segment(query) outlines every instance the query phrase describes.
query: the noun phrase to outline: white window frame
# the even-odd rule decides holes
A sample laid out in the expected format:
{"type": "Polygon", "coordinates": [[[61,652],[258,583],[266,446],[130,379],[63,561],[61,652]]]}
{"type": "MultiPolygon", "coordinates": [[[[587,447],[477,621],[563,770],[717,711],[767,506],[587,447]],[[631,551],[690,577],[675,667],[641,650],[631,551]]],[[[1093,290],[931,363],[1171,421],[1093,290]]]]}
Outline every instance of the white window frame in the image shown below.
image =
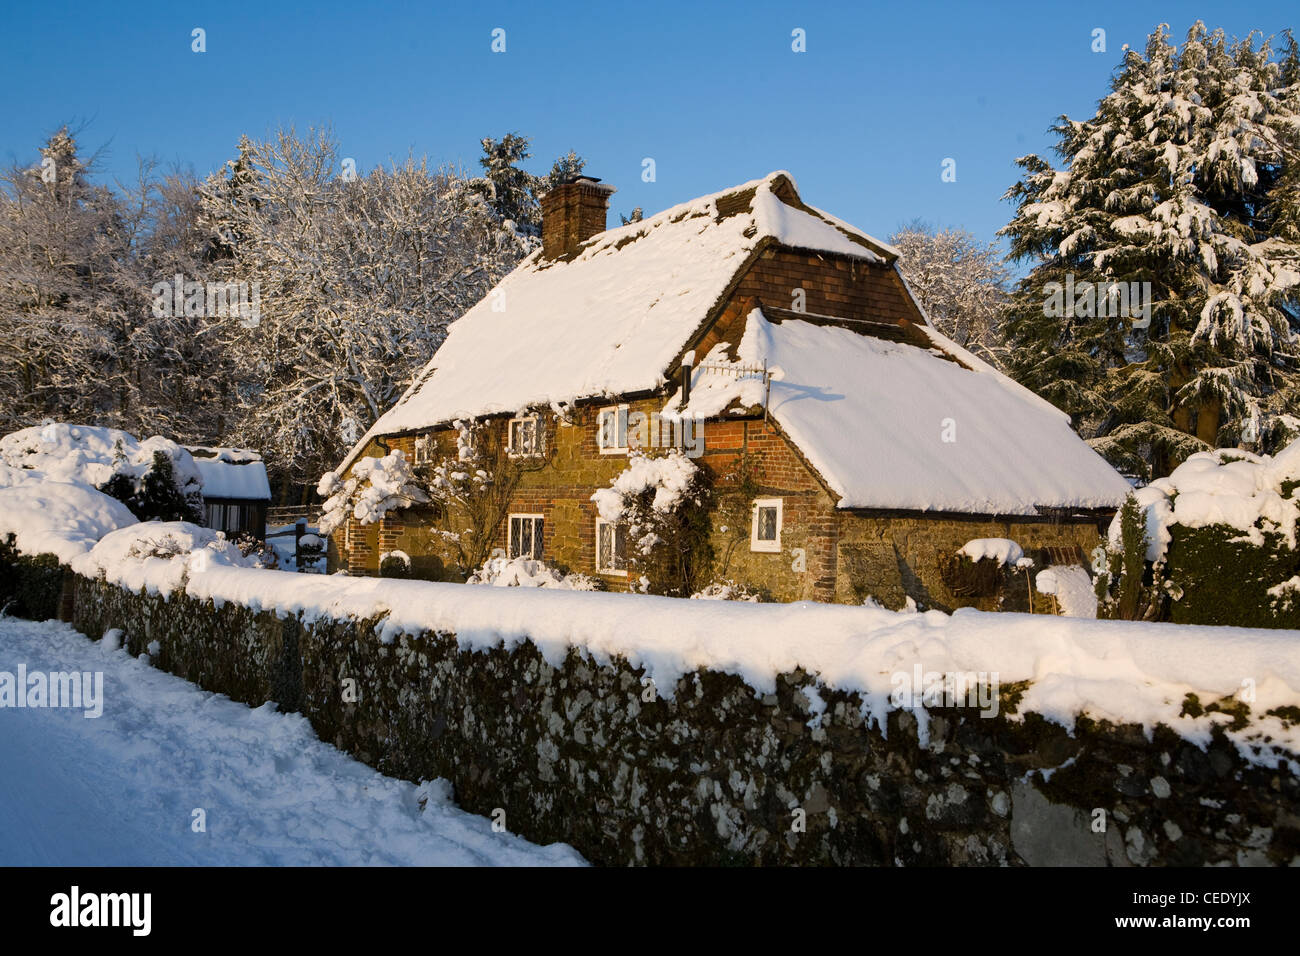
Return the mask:
{"type": "Polygon", "coordinates": [[[596,521],[595,543],[596,547],[596,573],[607,576],[628,577],[628,572],[626,567],[627,557],[627,546],[625,537],[624,564],[624,569],[606,568],[602,559],[601,532],[605,526],[613,526],[617,535],[617,528],[622,527],[626,532],[627,526],[625,522],[611,522],[598,517],[596,521]]]}
{"type": "Polygon", "coordinates": [[[507,427],[507,451],[510,457],[534,457],[541,456],[544,452],[544,431],[541,416],[521,416],[509,420],[507,427]],[[533,449],[522,449],[516,446],[514,442],[516,430],[515,425],[532,424],[533,449]]]}
{"type": "Polygon", "coordinates": [[[629,406],[625,404],[602,407],[597,413],[596,421],[597,433],[597,446],[600,454],[619,455],[626,455],[628,451],[628,422],[629,406]],[[613,437],[616,444],[610,445],[605,445],[606,432],[605,423],[607,416],[613,416],[613,437]],[[617,444],[621,437],[621,444],[617,444]]]}
{"type": "Polygon", "coordinates": [[[412,457],[412,463],[418,466],[432,463],[435,457],[436,445],[435,436],[431,433],[421,436],[417,435],[414,440],[414,447],[412,457]]]}
{"type": "Polygon", "coordinates": [[[754,501],[752,509],[750,550],[754,552],[767,553],[780,553],[782,549],[781,544],[781,538],[783,527],[783,498],[761,498],[754,501]],[[776,508],[776,521],[775,526],[776,536],[775,540],[760,540],[758,536],[759,530],[759,519],[761,510],[767,508],[776,508]]]}
{"type": "Polygon", "coordinates": [[[515,519],[531,520],[533,528],[532,532],[533,548],[531,553],[526,556],[534,560],[542,560],[545,522],[545,514],[523,513],[510,513],[507,520],[507,541],[506,556],[511,559],[517,556],[514,545],[514,535],[515,519]],[[543,533],[539,536],[538,531],[539,523],[543,533]]]}

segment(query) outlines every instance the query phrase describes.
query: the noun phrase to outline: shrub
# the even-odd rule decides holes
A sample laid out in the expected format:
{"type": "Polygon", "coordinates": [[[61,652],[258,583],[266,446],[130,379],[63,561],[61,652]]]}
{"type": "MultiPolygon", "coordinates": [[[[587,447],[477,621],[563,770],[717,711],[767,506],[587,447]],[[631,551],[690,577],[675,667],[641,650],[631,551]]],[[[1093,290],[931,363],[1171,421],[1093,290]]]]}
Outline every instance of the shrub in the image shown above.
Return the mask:
{"type": "Polygon", "coordinates": [[[382,556],[379,566],[379,577],[386,578],[409,579],[412,575],[411,562],[408,556],[400,552],[392,552],[382,556]]]}
{"type": "Polygon", "coordinates": [[[19,554],[14,544],[14,535],[9,535],[0,539],[0,611],[10,614],[35,620],[44,620],[58,617],[64,578],[64,569],[53,554],[32,555],[19,554]]]}
{"type": "Polygon", "coordinates": [[[1098,600],[1097,617],[1102,618],[1133,620],[1167,620],[1169,592],[1178,593],[1165,579],[1164,563],[1147,561],[1151,543],[1147,533],[1147,520],[1145,512],[1135,496],[1129,493],[1115,520],[1118,524],[1118,538],[1112,533],[1104,550],[1105,567],[1098,570],[1095,585],[1098,600]]]}
{"type": "Polygon", "coordinates": [[[1244,539],[1238,530],[1219,525],[1196,529],[1174,525],[1169,550],[1167,573],[1182,589],[1181,599],[1171,603],[1170,619],[1176,623],[1281,628],[1300,628],[1300,602],[1281,600],[1267,592],[1300,572],[1300,552],[1289,549],[1280,534],[1264,533],[1265,543],[1262,547],[1244,539]]]}
{"type": "Polygon", "coordinates": [[[124,472],[117,472],[98,489],[104,493],[123,502],[140,521],[187,521],[197,524],[204,523],[198,496],[183,494],[177,486],[173,461],[162,451],[155,451],[151,466],[138,481],[124,472]]]}

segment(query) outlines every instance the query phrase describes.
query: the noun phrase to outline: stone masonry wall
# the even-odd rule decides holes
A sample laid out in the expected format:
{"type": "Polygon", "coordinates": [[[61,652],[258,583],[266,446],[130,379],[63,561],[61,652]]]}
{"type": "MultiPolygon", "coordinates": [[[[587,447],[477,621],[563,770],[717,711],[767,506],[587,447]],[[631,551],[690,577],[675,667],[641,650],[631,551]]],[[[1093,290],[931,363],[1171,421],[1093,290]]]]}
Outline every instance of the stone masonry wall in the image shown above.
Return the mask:
{"type": "Polygon", "coordinates": [[[1140,728],[1080,722],[1074,736],[1030,713],[1021,723],[1007,719],[1019,689],[1003,687],[1000,715],[982,719],[974,709],[932,709],[928,742],[921,746],[911,712],[892,711],[885,733],[864,724],[857,695],[820,688],[825,713],[810,713],[804,673],[782,675],[775,693],[759,696],[738,677],[702,670],[682,678],[668,700],[622,660],[600,667],[573,650],[557,669],[530,643],[482,652],[461,651],[451,634],[400,635],[388,646],[375,638],[375,620],[303,622],[226,603],[220,609],[177,592],[165,600],[78,577],[74,624],[87,635],[122,627],[132,654],[158,641],[154,665],[254,706],[271,699],[308,717],[319,736],[387,774],[414,780],[447,777],[462,808],[485,815],[504,810],[506,828],[536,842],[565,841],[599,864],[1098,865],[1288,864],[1300,862],[1300,782],[1291,772],[1250,766],[1221,735],[1204,751],[1160,727],[1149,742],[1140,728]]]}

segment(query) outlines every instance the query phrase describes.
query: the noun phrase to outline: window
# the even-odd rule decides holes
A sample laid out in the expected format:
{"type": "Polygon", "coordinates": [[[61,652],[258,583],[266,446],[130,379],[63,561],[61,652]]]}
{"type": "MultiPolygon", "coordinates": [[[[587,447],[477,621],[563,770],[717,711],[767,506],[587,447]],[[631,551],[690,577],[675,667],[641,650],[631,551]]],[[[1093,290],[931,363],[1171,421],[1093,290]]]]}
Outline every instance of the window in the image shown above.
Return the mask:
{"type": "Polygon", "coordinates": [[[758,499],[754,502],[753,509],[751,540],[751,551],[779,553],[781,549],[780,538],[782,526],[782,499],[758,499]]]}
{"type": "Polygon", "coordinates": [[[510,419],[508,427],[508,440],[507,451],[512,456],[534,456],[541,455],[543,451],[543,443],[542,439],[543,431],[541,421],[536,417],[510,419]]]}
{"type": "Polygon", "coordinates": [[[422,465],[432,463],[435,451],[435,445],[434,436],[430,435],[416,437],[414,444],[413,464],[422,465]]]}
{"type": "Polygon", "coordinates": [[[597,440],[598,448],[602,454],[620,454],[628,452],[627,439],[628,405],[620,405],[600,409],[597,419],[597,440]]]}
{"type": "Polygon", "coordinates": [[[542,555],[544,515],[512,514],[509,517],[508,542],[508,557],[512,559],[522,555],[534,559],[541,559],[542,555]]]}
{"type": "Polygon", "coordinates": [[[620,522],[616,523],[597,518],[596,524],[596,566],[598,573],[604,574],[626,576],[627,572],[626,554],[627,550],[627,524],[620,522]]]}

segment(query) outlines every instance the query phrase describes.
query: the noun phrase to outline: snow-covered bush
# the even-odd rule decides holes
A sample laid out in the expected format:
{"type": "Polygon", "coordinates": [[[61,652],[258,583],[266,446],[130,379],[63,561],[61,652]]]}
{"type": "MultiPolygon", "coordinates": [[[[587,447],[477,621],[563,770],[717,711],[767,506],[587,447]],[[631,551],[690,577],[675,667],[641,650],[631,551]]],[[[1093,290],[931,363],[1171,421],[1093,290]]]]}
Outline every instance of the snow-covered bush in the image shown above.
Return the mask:
{"type": "Polygon", "coordinates": [[[1151,561],[1151,545],[1141,506],[1136,495],[1130,494],[1111,523],[1103,560],[1098,564],[1094,590],[1097,600],[1097,616],[1114,619],[1135,620],[1163,620],[1167,615],[1168,598],[1177,593],[1176,587],[1164,577],[1163,551],[1157,560],[1151,561]]]}
{"type": "Polygon", "coordinates": [[[765,603],[770,601],[767,591],[760,589],[753,588],[745,584],[738,584],[730,579],[722,582],[713,582],[697,592],[690,595],[690,599],[705,600],[739,601],[754,603],[765,603]]]}
{"type": "Polygon", "coordinates": [[[1300,627],[1300,607],[1287,598],[1286,582],[1300,572],[1300,550],[1297,546],[1300,500],[1295,493],[1300,484],[1300,442],[1294,442],[1274,456],[1258,455],[1232,448],[1192,455],[1171,474],[1138,491],[1109,527],[1107,550],[1110,577],[1115,580],[1142,578],[1144,587],[1169,595],[1158,618],[1188,623],[1275,627],[1300,627]]]}
{"type": "Polygon", "coordinates": [[[30,481],[0,490],[0,539],[10,537],[17,553],[29,555],[51,554],[65,563],[89,550],[108,533],[136,523],[136,518],[124,504],[84,484],[62,481],[30,481]]]}
{"type": "Polygon", "coordinates": [[[316,490],[325,501],[320,526],[321,533],[327,535],[353,517],[364,525],[379,521],[387,512],[429,502],[429,495],[418,483],[410,464],[401,450],[395,450],[381,458],[360,458],[352,467],[349,477],[343,480],[334,472],[324,473],[316,490]]]}
{"type": "Polygon", "coordinates": [[[395,550],[381,554],[379,562],[379,577],[407,579],[411,577],[412,567],[411,557],[405,552],[400,550],[395,550]]]}
{"type": "Polygon", "coordinates": [[[130,434],[117,429],[50,423],[17,431],[0,438],[0,463],[12,470],[0,481],[0,485],[18,483],[24,480],[52,480],[79,484],[102,491],[124,503],[139,520],[202,520],[202,479],[190,453],[173,441],[157,436],[140,441],[130,434]]]}
{"type": "Polygon", "coordinates": [[[1094,591],[1094,585],[1086,569],[1078,566],[1054,565],[1041,571],[1035,576],[1034,585],[1039,593],[1055,597],[1060,615],[1067,617],[1097,618],[1097,596],[1094,591]]]}
{"type": "Polygon", "coordinates": [[[261,566],[255,558],[246,556],[220,532],[187,522],[144,522],[130,525],[105,535],[90,551],[72,560],[71,568],[83,576],[103,579],[136,592],[143,588],[152,593],[169,593],[184,585],[192,572],[200,572],[213,567],[254,568],[261,566]]]}
{"type": "Polygon", "coordinates": [[[698,591],[697,580],[708,570],[712,559],[711,530],[708,509],[712,499],[706,473],[677,449],[670,449],[666,455],[652,457],[641,453],[631,453],[627,467],[606,487],[591,495],[601,518],[609,522],[627,524],[629,549],[627,557],[629,576],[642,584],[637,590],[683,597],[698,591]]]}
{"type": "Polygon", "coordinates": [[[502,587],[542,587],[561,590],[590,591],[603,590],[602,582],[581,573],[564,573],[542,561],[522,556],[511,559],[498,552],[468,578],[468,584],[502,587]]]}

